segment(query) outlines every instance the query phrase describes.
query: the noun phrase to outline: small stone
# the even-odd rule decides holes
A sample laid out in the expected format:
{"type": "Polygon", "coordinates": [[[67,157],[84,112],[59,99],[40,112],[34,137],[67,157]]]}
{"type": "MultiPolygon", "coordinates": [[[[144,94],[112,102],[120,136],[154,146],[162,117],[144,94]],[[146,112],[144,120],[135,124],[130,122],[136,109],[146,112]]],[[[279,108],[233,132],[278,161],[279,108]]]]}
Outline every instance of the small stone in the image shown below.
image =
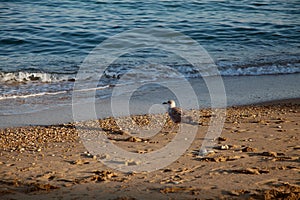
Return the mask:
{"type": "Polygon", "coordinates": [[[247,174],[256,174],[256,175],[260,174],[259,170],[258,169],[248,168],[245,170],[246,175],[247,174]]]}
{"type": "Polygon", "coordinates": [[[109,159],[110,158],[109,154],[102,154],[104,155],[100,155],[99,158],[100,159],[109,159]]]}
{"type": "Polygon", "coordinates": [[[237,190],[234,190],[227,192],[231,195],[236,196],[240,196],[240,192],[236,191],[237,190]]]}
{"type": "Polygon", "coordinates": [[[70,187],[74,185],[74,183],[70,182],[66,182],[68,183],[65,183],[64,182],[63,187],[70,187]]]}
{"type": "Polygon", "coordinates": [[[242,152],[253,152],[257,150],[251,147],[246,147],[242,149],[242,152]]]}
{"type": "Polygon", "coordinates": [[[125,164],[127,166],[138,165],[141,163],[137,161],[126,161],[125,164]]]}
{"type": "Polygon", "coordinates": [[[173,170],[168,168],[163,170],[164,173],[168,172],[172,172],[173,170]]]}
{"type": "Polygon", "coordinates": [[[216,157],[211,159],[215,162],[223,162],[227,161],[228,157],[223,156],[219,156],[221,157],[216,157]]]}
{"type": "Polygon", "coordinates": [[[230,149],[236,149],[240,146],[237,145],[228,145],[230,149]]]}
{"type": "Polygon", "coordinates": [[[229,148],[229,146],[227,145],[223,145],[219,147],[221,151],[222,150],[228,150],[229,148]]]}
{"type": "Polygon", "coordinates": [[[230,156],[225,160],[228,161],[233,161],[244,157],[242,156],[230,156]]]}
{"type": "Polygon", "coordinates": [[[198,156],[202,157],[205,156],[211,155],[215,153],[213,150],[201,149],[200,150],[198,156]]]}
{"type": "Polygon", "coordinates": [[[217,140],[220,141],[226,141],[228,139],[224,137],[218,137],[217,140]]]}
{"type": "Polygon", "coordinates": [[[73,161],[69,162],[74,165],[80,165],[85,164],[89,164],[89,162],[88,161],[84,161],[80,159],[80,160],[73,161]]]}
{"type": "Polygon", "coordinates": [[[268,156],[273,157],[277,157],[277,153],[275,152],[270,152],[272,151],[268,152],[264,152],[260,154],[263,156],[268,156]]]}
{"type": "Polygon", "coordinates": [[[145,150],[137,150],[137,153],[142,154],[144,154],[148,152],[145,150]]]}
{"type": "Polygon", "coordinates": [[[243,190],[231,190],[233,191],[229,191],[228,194],[234,196],[239,196],[247,193],[251,193],[249,191],[243,190]]]}
{"type": "Polygon", "coordinates": [[[141,142],[142,140],[142,139],[135,137],[132,137],[128,138],[128,141],[133,142],[141,142]]]}

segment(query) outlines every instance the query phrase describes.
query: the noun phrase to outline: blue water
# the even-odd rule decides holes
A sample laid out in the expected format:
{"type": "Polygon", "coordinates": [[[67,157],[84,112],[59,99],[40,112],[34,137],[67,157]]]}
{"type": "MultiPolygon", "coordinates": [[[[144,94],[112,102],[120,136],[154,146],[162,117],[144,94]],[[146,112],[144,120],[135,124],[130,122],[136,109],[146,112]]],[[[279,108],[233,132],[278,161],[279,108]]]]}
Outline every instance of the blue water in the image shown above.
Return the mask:
{"type": "MultiPolygon", "coordinates": [[[[3,106],[5,100],[27,98],[35,95],[40,98],[44,95],[50,94],[54,96],[58,94],[69,93],[72,89],[75,77],[80,65],[88,54],[99,44],[106,39],[114,35],[134,28],[161,27],[171,28],[188,36],[195,40],[206,49],[217,65],[223,76],[300,73],[300,0],[294,0],[262,0],[258,1],[240,0],[164,1],[130,1],[103,1],[91,0],[79,1],[64,0],[55,2],[47,0],[42,1],[16,0],[13,1],[0,1],[0,95],[3,106]]],[[[113,65],[107,74],[107,79],[114,79],[106,82],[104,81],[99,85],[103,86],[116,83],[115,77],[123,73],[119,72],[136,64],[145,66],[140,57],[134,54],[113,65]]],[[[145,56],[157,58],[155,65],[160,58],[161,53],[153,51],[145,56]]],[[[164,59],[164,64],[174,65],[174,60],[164,59]]],[[[5,103],[5,108],[1,108],[1,112],[6,113],[11,108],[5,103]]],[[[188,68],[184,62],[181,67],[188,68]]],[[[30,102],[36,103],[41,99],[30,102]]]]}

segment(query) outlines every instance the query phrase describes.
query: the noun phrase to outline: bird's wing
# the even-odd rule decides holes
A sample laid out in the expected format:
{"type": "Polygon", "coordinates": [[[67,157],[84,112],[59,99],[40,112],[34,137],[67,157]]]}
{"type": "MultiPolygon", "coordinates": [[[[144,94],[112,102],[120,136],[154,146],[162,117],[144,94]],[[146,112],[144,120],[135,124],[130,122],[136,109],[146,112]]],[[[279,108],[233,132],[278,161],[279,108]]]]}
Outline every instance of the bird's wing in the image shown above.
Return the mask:
{"type": "Polygon", "coordinates": [[[177,107],[173,107],[175,108],[170,109],[170,113],[169,113],[172,120],[177,123],[181,121],[182,111],[183,110],[177,107]]]}

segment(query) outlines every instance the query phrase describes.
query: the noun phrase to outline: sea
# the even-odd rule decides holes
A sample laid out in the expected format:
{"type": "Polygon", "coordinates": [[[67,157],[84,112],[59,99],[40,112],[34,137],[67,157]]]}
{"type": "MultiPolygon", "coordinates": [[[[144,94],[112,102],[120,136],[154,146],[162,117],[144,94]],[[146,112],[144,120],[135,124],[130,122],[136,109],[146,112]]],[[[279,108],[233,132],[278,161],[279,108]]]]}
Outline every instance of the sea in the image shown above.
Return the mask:
{"type": "MultiPolygon", "coordinates": [[[[44,0],[40,1],[20,0],[5,1],[0,0],[0,116],[31,113],[71,104],[75,85],[83,65],[91,53],[105,41],[127,32],[137,32],[142,29],[144,35],[155,35],[152,30],[170,30],[176,34],[159,34],[160,41],[171,41],[175,43],[185,43],[187,38],[197,42],[207,53],[217,68],[219,74],[223,77],[256,76],[294,74],[300,73],[300,0],[261,0],[257,1],[249,0],[204,0],[198,1],[168,0],[156,1],[152,0],[142,1],[125,0],[121,1],[107,0],[66,0],[54,1],[44,0]],[[177,33],[185,37],[175,37],[177,33]]],[[[99,61],[89,63],[89,70],[94,70],[95,76],[99,77],[93,88],[89,88],[89,83],[85,87],[80,87],[81,91],[95,90],[95,98],[99,100],[106,100],[110,98],[115,87],[121,92],[123,87],[139,82],[145,85],[138,90],[153,89],[153,83],[169,80],[176,80],[179,76],[188,79],[202,78],[211,74],[200,73],[185,59],[179,55],[155,47],[128,52],[121,49],[126,47],[128,41],[121,40],[114,45],[115,50],[120,46],[121,53],[116,60],[112,54],[111,61],[104,70],[98,68],[104,64],[99,61]]],[[[133,35],[130,44],[134,46],[136,39],[142,35],[133,35]]],[[[108,48],[106,55],[109,60],[110,55],[108,48]]],[[[86,82],[93,80],[86,76],[86,82]]]]}

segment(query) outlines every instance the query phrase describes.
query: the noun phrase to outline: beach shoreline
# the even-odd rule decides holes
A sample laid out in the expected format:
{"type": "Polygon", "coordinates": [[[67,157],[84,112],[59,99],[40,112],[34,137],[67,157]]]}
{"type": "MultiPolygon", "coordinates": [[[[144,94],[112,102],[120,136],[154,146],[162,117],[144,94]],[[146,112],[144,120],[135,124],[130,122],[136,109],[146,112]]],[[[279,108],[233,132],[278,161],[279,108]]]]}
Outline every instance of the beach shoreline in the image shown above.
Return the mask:
{"type": "MultiPolygon", "coordinates": [[[[189,91],[180,82],[176,81],[168,83],[170,87],[175,88],[179,91],[181,96],[186,96],[184,92],[189,92],[197,98],[197,101],[192,101],[188,98],[181,98],[168,89],[162,86],[148,89],[149,90],[138,90],[131,95],[129,103],[126,95],[115,96],[120,105],[112,105],[112,99],[105,99],[99,100],[95,99],[89,103],[84,100],[78,104],[73,104],[72,100],[64,106],[53,107],[48,109],[46,104],[44,110],[34,111],[34,107],[30,113],[13,114],[7,115],[0,114],[0,128],[11,127],[19,127],[31,125],[50,125],[74,122],[74,109],[79,110],[80,116],[76,116],[80,121],[84,121],[94,119],[101,119],[113,116],[117,117],[129,115],[126,112],[117,114],[112,112],[112,106],[119,107],[130,105],[130,115],[147,114],[153,105],[159,105],[166,100],[173,99],[183,101],[183,105],[179,105],[187,110],[194,109],[210,108],[212,100],[204,78],[197,78],[188,80],[193,90],[189,91]],[[85,108],[89,106],[95,107],[95,112],[91,112],[85,108]]],[[[226,100],[222,105],[226,107],[257,104],[268,102],[279,101],[286,99],[295,99],[299,98],[300,90],[299,86],[300,74],[287,74],[285,75],[244,76],[229,76],[222,77],[223,81],[225,90],[225,94],[212,94],[217,97],[220,95],[225,96],[226,100]]],[[[213,85],[215,78],[218,79],[221,77],[207,77],[206,79],[213,85]]],[[[158,113],[164,113],[166,109],[159,109],[158,113]]]]}
{"type": "MultiPolygon", "coordinates": [[[[168,166],[152,172],[135,173],[135,172],[126,173],[109,168],[100,162],[98,157],[89,153],[78,136],[74,124],[65,124],[50,126],[32,126],[1,129],[1,188],[0,193],[1,199],[47,199],[56,198],[67,199],[82,198],[91,199],[95,198],[108,199],[145,199],[154,197],[158,199],[261,199],[283,198],[298,199],[300,195],[299,165],[300,153],[299,141],[300,99],[293,99],[260,104],[228,107],[224,127],[212,154],[204,157],[198,157],[196,153],[199,149],[209,124],[211,109],[202,109],[198,111],[201,115],[197,135],[190,147],[180,158],[168,166]]],[[[150,152],[160,148],[171,140],[177,132],[171,131],[172,123],[168,120],[164,129],[146,143],[138,138],[120,131],[113,122],[111,117],[98,121],[112,142],[128,151],[142,154],[150,152]]],[[[166,119],[168,115],[164,114],[160,116],[166,119]]]]}

